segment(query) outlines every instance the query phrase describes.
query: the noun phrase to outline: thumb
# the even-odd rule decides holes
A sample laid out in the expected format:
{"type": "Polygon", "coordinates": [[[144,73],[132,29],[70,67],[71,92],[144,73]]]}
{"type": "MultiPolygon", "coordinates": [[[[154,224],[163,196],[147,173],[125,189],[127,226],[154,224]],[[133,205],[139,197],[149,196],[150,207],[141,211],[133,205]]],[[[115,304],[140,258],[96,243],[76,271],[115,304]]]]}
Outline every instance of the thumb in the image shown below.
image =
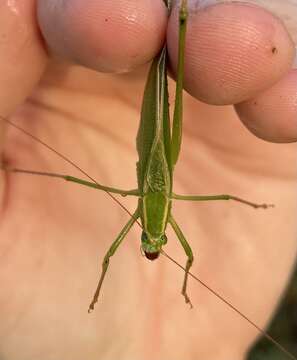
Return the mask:
{"type": "Polygon", "coordinates": [[[28,95],[39,80],[45,67],[47,57],[37,25],[35,14],[35,0],[28,0],[26,1],[4,1],[0,6],[0,32],[1,36],[0,41],[0,115],[5,116],[9,115],[28,95]]]}

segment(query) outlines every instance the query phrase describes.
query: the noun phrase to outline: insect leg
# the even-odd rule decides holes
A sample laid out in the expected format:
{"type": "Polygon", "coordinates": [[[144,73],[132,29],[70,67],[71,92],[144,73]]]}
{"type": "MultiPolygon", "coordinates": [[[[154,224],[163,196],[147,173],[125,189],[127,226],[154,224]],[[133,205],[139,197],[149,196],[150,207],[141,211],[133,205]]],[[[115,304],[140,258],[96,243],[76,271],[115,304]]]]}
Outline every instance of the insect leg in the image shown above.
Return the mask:
{"type": "Polygon", "coordinates": [[[176,82],[175,104],[174,111],[172,129],[171,154],[171,159],[173,167],[177,162],[180,152],[182,137],[182,125],[183,103],[183,90],[184,68],[184,61],[185,43],[187,20],[188,15],[187,8],[187,0],[182,0],[179,13],[179,33],[178,56],[178,60],[176,82]]]}
{"type": "Polygon", "coordinates": [[[188,277],[189,271],[193,263],[194,258],[193,255],[192,250],[190,246],[180,228],[172,216],[171,214],[169,218],[169,223],[170,223],[173,229],[183,248],[187,256],[187,263],[186,263],[184,279],[182,289],[182,295],[184,296],[186,303],[189,303],[191,307],[193,307],[189,297],[187,294],[187,287],[188,277]]]}
{"type": "Polygon", "coordinates": [[[106,254],[102,263],[102,270],[96,290],[94,294],[93,299],[90,305],[89,306],[88,312],[91,313],[94,308],[94,306],[98,300],[100,293],[101,288],[107,271],[108,269],[110,257],[112,257],[115,253],[117,249],[133,225],[137,220],[139,216],[139,211],[138,208],[121,231],[116,239],[112,244],[106,254]]]}
{"type": "Polygon", "coordinates": [[[15,168],[11,168],[3,166],[0,166],[1,169],[5,171],[9,172],[34,175],[50,177],[63,179],[67,181],[76,183],[82,185],[101,190],[112,193],[119,194],[123,196],[136,196],[140,195],[138,189],[129,190],[125,190],[112,187],[105,186],[98,183],[94,181],[88,181],[73,176],[62,174],[53,173],[49,172],[45,172],[29,170],[15,168]]]}
{"type": "Polygon", "coordinates": [[[256,203],[231,195],[227,194],[213,195],[183,195],[174,194],[173,192],[172,197],[172,198],[177,200],[194,201],[203,201],[224,200],[231,200],[239,202],[252,207],[256,209],[261,208],[266,209],[270,207],[274,207],[274,205],[272,204],[264,204],[266,203],[260,204],[256,203]]]}

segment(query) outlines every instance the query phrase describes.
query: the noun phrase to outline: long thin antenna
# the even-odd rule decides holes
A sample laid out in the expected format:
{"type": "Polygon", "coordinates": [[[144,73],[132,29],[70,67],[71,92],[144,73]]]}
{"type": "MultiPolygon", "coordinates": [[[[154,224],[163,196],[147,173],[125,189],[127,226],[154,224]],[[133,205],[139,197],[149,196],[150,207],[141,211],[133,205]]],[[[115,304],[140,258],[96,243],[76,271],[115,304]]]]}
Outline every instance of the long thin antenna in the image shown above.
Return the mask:
{"type": "MultiPolygon", "coordinates": [[[[226,299],[216,291],[211,288],[197,276],[190,272],[189,271],[189,275],[196,281],[205,288],[211,293],[218,299],[225,304],[247,322],[257,330],[261,335],[267,339],[272,343],[282,352],[288,356],[291,360],[297,360],[297,358],[290,352],[286,349],[270,335],[242,312],[238,308],[234,306],[226,299]]],[[[35,141],[51,151],[64,160],[83,174],[89,179],[98,185],[98,182],[85,171],[77,165],[70,159],[56,150],[52,147],[30,133],[10,120],[0,116],[0,120],[9,124],[28,136],[35,141]]],[[[132,213],[112,194],[107,191],[105,191],[130,217],[134,217],[132,213]]],[[[181,269],[185,271],[185,268],[163,250],[162,249],[161,254],[181,269]]],[[[29,173],[38,174],[38,172],[26,171],[29,173]]],[[[141,222],[137,221],[137,224],[142,228],[141,222]]],[[[53,174],[52,177],[59,177],[58,174],[53,174]]],[[[40,172],[40,175],[46,175],[44,173],[40,172]]],[[[46,174],[48,176],[51,175],[46,174]]]]}

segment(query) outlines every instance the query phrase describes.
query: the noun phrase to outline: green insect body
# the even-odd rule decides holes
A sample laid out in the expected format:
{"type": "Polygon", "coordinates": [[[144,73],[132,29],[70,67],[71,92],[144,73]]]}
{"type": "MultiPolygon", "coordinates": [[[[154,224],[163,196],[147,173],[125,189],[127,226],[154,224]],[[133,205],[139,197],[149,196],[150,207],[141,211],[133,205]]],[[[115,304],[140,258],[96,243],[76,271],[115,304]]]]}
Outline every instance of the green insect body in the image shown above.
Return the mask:
{"type": "Polygon", "coordinates": [[[148,79],[148,87],[151,81],[155,85],[154,96],[144,97],[140,127],[137,138],[137,148],[140,160],[137,164],[137,170],[138,184],[140,191],[139,206],[143,228],[142,241],[142,248],[148,259],[153,259],[157,258],[163,246],[167,241],[165,232],[169,217],[171,208],[172,174],[170,147],[169,143],[165,144],[165,139],[170,138],[169,124],[168,97],[166,78],[158,75],[166,73],[166,48],[164,48],[159,58],[154,61],[148,79]],[[151,123],[150,132],[148,138],[146,133],[149,121],[151,123]],[[153,108],[153,115],[152,117],[150,111],[153,108]],[[157,95],[159,101],[155,101],[157,95]]]}
{"type": "MultiPolygon", "coordinates": [[[[150,260],[157,259],[163,247],[167,242],[166,231],[167,223],[171,224],[186,253],[188,258],[182,292],[187,303],[191,303],[186,292],[188,272],[193,262],[193,255],[190,247],[171,214],[173,172],[173,168],[178,158],[181,142],[181,116],[175,116],[181,114],[182,104],[182,77],[178,77],[177,83],[175,112],[172,131],[169,116],[169,110],[167,74],[167,49],[165,45],[158,56],[154,59],[149,72],[145,88],[143,99],[140,124],[136,141],[139,158],[137,165],[138,190],[136,192],[139,198],[137,209],[121,233],[126,234],[126,227],[130,229],[136,220],[140,217],[143,230],[141,237],[141,247],[146,257],[150,260]]],[[[181,5],[179,15],[180,28],[179,49],[180,56],[178,67],[178,73],[183,73],[183,60],[187,11],[186,1],[184,0],[181,5]]],[[[104,260],[102,274],[93,300],[89,308],[92,310],[98,298],[103,279],[109,264],[109,259],[114,253],[124,237],[120,234],[111,247],[104,260]]],[[[170,11],[170,1],[167,5],[170,11]]]]}

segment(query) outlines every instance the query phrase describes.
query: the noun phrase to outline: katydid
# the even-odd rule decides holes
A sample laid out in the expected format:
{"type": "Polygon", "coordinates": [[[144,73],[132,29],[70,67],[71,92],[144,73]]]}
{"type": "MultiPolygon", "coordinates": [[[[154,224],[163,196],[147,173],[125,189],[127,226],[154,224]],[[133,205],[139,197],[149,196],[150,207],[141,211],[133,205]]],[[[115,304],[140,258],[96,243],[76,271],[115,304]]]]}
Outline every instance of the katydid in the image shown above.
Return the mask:
{"type": "MultiPolygon", "coordinates": [[[[143,98],[140,123],[137,138],[137,150],[139,157],[137,164],[137,171],[138,189],[126,190],[101,185],[96,182],[91,182],[71,176],[18,169],[9,169],[9,171],[55,177],[105,191],[111,194],[119,194],[123,196],[133,196],[138,198],[137,208],[112,244],[105,256],[102,265],[102,271],[97,288],[89,308],[89,312],[93,310],[99,296],[103,281],[109,266],[110,257],[113,256],[133,225],[140,220],[142,229],[141,242],[141,248],[147,259],[152,260],[157,259],[167,241],[166,230],[168,222],[173,229],[187,257],[182,292],[186,302],[193,306],[187,293],[187,286],[189,271],[193,263],[194,258],[191,248],[171,211],[172,200],[199,201],[222,200],[233,200],[257,208],[266,208],[271,205],[263,204],[256,204],[232,195],[211,195],[207,196],[193,195],[178,195],[173,192],[173,180],[174,168],[178,160],[182,141],[182,99],[185,41],[188,13],[187,0],[181,0],[179,15],[179,38],[177,76],[174,112],[172,124],[170,123],[169,112],[167,76],[167,65],[168,59],[166,44],[153,61],[148,76],[143,98]]],[[[167,0],[165,3],[170,13],[171,1],[167,0]]]]}

